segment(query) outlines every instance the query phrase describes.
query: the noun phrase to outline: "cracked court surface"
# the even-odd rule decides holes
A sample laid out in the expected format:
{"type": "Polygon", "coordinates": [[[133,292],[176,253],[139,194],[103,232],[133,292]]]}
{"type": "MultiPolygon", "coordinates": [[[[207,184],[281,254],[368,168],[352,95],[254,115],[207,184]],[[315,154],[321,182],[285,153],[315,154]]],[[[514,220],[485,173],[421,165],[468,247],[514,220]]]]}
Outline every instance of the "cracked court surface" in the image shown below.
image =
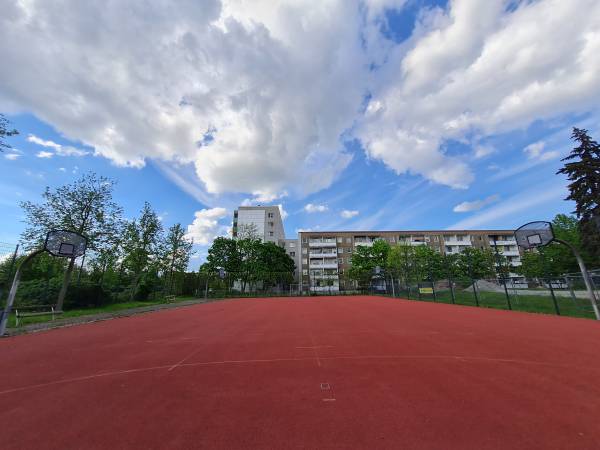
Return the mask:
{"type": "Polygon", "coordinates": [[[256,449],[532,449],[600,448],[600,325],[596,321],[363,296],[227,300],[4,339],[0,340],[0,418],[3,424],[2,449],[159,448],[256,449]]]}

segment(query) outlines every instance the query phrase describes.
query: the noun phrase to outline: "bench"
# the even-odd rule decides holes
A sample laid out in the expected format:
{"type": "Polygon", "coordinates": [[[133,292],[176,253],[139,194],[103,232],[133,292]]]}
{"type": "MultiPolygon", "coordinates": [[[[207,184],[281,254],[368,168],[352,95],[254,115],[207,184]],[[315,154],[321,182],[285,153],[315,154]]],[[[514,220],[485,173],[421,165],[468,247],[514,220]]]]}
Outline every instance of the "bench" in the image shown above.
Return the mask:
{"type": "Polygon", "coordinates": [[[164,298],[166,303],[173,303],[175,301],[176,297],[175,295],[166,295],[164,298]]]}
{"type": "Polygon", "coordinates": [[[35,306],[26,306],[15,308],[15,313],[16,325],[18,328],[20,320],[27,317],[31,317],[51,315],[53,321],[56,315],[59,315],[63,313],[63,311],[57,311],[53,305],[37,305],[35,306]]]}

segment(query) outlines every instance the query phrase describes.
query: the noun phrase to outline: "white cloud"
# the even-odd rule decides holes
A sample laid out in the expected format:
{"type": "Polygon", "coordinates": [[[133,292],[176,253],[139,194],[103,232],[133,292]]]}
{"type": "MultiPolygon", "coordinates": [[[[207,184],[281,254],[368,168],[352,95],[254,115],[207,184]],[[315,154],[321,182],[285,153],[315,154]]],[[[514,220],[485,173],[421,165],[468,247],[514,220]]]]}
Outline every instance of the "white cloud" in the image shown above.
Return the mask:
{"type": "Polygon", "coordinates": [[[356,216],[359,215],[359,211],[355,210],[342,210],[340,214],[341,217],[348,219],[356,216]]]}
{"type": "MultiPolygon", "coordinates": [[[[89,154],[89,153],[83,150],[70,146],[65,146],[61,145],[49,140],[44,140],[32,134],[29,134],[27,139],[28,141],[44,147],[52,148],[57,156],[83,156],[89,154]]],[[[37,157],[48,158],[54,155],[54,153],[46,151],[41,151],[37,153],[37,157]],[[50,156],[40,156],[41,154],[50,156]]]]}
{"type": "Polygon", "coordinates": [[[280,213],[282,220],[285,220],[288,216],[288,215],[287,211],[284,210],[283,205],[284,204],[278,204],[277,206],[279,207],[280,213]]]}
{"type": "Polygon", "coordinates": [[[537,160],[542,162],[557,158],[561,153],[558,151],[544,151],[545,147],[545,142],[541,141],[534,143],[527,146],[522,151],[527,155],[529,159],[533,160],[537,160]]]}
{"type": "Polygon", "coordinates": [[[485,226],[494,227],[498,227],[497,222],[501,219],[514,223],[515,218],[517,221],[517,226],[532,220],[543,220],[543,218],[536,216],[535,212],[538,207],[546,203],[558,200],[562,200],[566,195],[566,190],[564,186],[559,185],[555,185],[544,188],[526,191],[514,196],[483,212],[471,216],[456,223],[447,229],[476,229],[485,226]]]}
{"type": "MultiPolygon", "coordinates": [[[[403,7],[405,0],[272,1],[212,0],[157,2],[84,2],[73,0],[60,2],[7,0],[0,18],[0,48],[4,64],[12,70],[0,72],[0,104],[5,111],[28,111],[55,127],[64,137],[81,142],[118,165],[141,167],[147,158],[194,168],[198,180],[186,176],[183,183],[197,183],[201,195],[229,192],[254,194],[255,198],[275,200],[284,192],[307,194],[329,186],[352,160],[340,141],[350,136],[360,139],[369,157],[380,160],[395,172],[416,174],[429,180],[457,188],[466,188],[475,178],[469,165],[472,155],[450,155],[444,148],[449,139],[471,145],[476,159],[484,136],[522,128],[536,120],[551,119],[572,112],[596,112],[600,99],[600,3],[596,0],[549,0],[510,2],[503,0],[452,0],[446,10],[435,8],[421,11],[412,37],[397,46],[380,33],[386,9],[403,7]],[[371,98],[363,113],[365,97],[371,98]]],[[[37,138],[60,156],[84,151],[37,138]]]]}
{"type": "Polygon", "coordinates": [[[58,170],[62,172],[66,172],[66,168],[62,167],[61,166],[58,170]]]}
{"type": "Polygon", "coordinates": [[[309,213],[312,213],[325,212],[329,209],[327,205],[319,204],[315,204],[309,203],[305,205],[304,210],[309,213]]]}
{"type": "Polygon", "coordinates": [[[493,147],[486,145],[477,145],[474,149],[474,155],[475,159],[481,159],[486,157],[492,154],[496,153],[496,149],[493,147]]]}
{"type": "Polygon", "coordinates": [[[220,225],[219,221],[228,215],[227,209],[220,207],[215,207],[217,208],[204,209],[195,212],[195,217],[192,224],[188,225],[187,230],[186,237],[193,240],[195,244],[204,245],[209,245],[218,235],[223,234],[223,228],[228,226],[220,225]]]}
{"type": "Polygon", "coordinates": [[[365,145],[370,156],[381,160],[399,173],[407,172],[420,174],[434,181],[454,187],[465,187],[473,181],[473,174],[462,158],[445,154],[444,143],[451,139],[477,146],[481,137],[525,127],[536,120],[550,119],[570,112],[583,111],[596,111],[600,100],[600,58],[595,57],[600,51],[600,2],[593,0],[568,1],[550,0],[517,3],[509,10],[505,0],[472,1],[468,0],[455,0],[450,2],[448,10],[434,9],[424,15],[411,39],[401,46],[390,50],[388,63],[377,72],[371,99],[364,119],[360,121],[356,133],[365,145]]]}
{"type": "Polygon", "coordinates": [[[453,208],[453,211],[459,213],[470,212],[479,210],[491,204],[496,202],[500,199],[499,195],[495,194],[487,197],[485,199],[473,201],[469,202],[467,201],[460,203],[453,208]]]}
{"type": "Polygon", "coordinates": [[[36,157],[41,158],[46,158],[44,159],[50,158],[54,156],[54,154],[53,152],[43,151],[39,151],[36,155],[36,157]]]}
{"type": "Polygon", "coordinates": [[[20,150],[12,148],[10,148],[8,153],[5,153],[4,156],[5,159],[13,161],[16,160],[22,156],[24,154],[20,150]]]}

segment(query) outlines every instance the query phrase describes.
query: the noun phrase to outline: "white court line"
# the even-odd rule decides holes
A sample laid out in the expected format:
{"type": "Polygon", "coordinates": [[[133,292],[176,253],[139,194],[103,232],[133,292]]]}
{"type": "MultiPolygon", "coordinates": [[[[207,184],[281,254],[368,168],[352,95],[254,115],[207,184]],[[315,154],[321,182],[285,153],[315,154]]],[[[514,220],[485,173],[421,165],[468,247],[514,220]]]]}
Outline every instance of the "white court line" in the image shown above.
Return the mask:
{"type": "MultiPolygon", "coordinates": [[[[394,359],[399,360],[422,359],[442,359],[458,361],[491,362],[507,363],[544,366],[551,367],[564,368],[572,370],[591,371],[600,371],[600,368],[572,366],[570,365],[547,362],[500,358],[474,357],[455,355],[365,355],[361,356],[337,356],[325,357],[319,358],[325,360],[345,360],[394,359]]],[[[0,395],[73,382],[84,381],[103,377],[137,373],[156,370],[168,370],[174,365],[163,365],[151,367],[121,370],[100,373],[84,376],[19,387],[0,391],[0,395]]],[[[315,357],[307,357],[305,358],[252,359],[246,360],[233,360],[213,361],[190,363],[179,363],[179,367],[211,366],[215,365],[291,362],[314,361],[315,357]]]]}

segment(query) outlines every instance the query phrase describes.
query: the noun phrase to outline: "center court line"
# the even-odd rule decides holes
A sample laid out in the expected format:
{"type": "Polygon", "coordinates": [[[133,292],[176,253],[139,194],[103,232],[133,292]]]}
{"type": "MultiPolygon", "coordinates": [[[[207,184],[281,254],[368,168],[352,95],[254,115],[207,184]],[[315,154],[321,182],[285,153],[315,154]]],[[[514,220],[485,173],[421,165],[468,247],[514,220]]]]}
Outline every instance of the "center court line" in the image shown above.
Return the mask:
{"type": "MultiPolygon", "coordinates": [[[[458,361],[487,362],[508,363],[563,368],[574,370],[587,371],[595,371],[600,372],[600,367],[590,367],[574,366],[567,364],[558,364],[549,362],[499,358],[473,357],[458,355],[365,355],[361,356],[340,356],[322,357],[319,359],[328,360],[352,360],[395,359],[400,360],[421,359],[425,360],[430,359],[458,361]]],[[[111,376],[125,375],[153,371],[164,370],[168,371],[174,365],[162,365],[143,368],[120,370],[108,372],[102,372],[95,374],[53,381],[14,388],[0,391],[0,395],[56,385],[65,384],[73,382],[84,381],[111,376]]],[[[315,357],[308,357],[306,358],[251,359],[247,360],[233,360],[213,361],[190,363],[179,363],[179,367],[214,366],[232,364],[244,364],[267,363],[290,362],[315,361],[315,357]]]]}

